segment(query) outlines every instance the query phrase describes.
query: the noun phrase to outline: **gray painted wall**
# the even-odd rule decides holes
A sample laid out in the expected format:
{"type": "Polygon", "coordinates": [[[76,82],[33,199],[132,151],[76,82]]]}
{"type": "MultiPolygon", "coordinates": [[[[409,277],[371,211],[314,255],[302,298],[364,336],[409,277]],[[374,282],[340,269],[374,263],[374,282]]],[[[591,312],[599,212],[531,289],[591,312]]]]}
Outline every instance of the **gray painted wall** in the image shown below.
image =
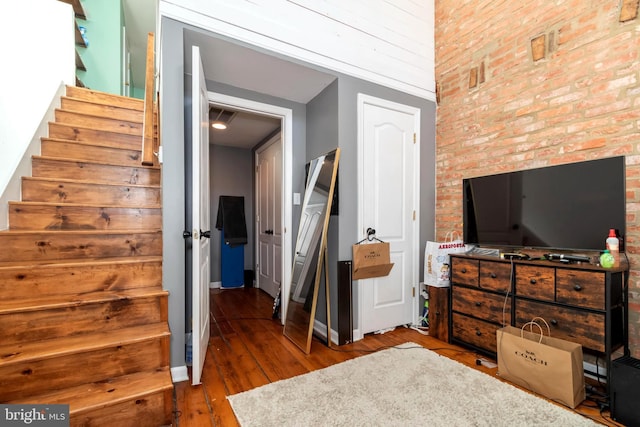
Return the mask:
{"type": "Polygon", "coordinates": [[[221,232],[215,228],[215,224],[219,205],[219,196],[223,195],[232,196],[242,196],[245,200],[245,216],[247,228],[248,243],[244,247],[244,269],[252,270],[254,265],[253,247],[254,243],[254,232],[253,209],[254,201],[253,184],[254,180],[252,150],[221,146],[210,145],[210,190],[211,194],[210,201],[211,223],[211,281],[216,282],[221,281],[221,232]]]}
{"type": "MultiPolygon", "coordinates": [[[[339,122],[338,99],[338,81],[335,81],[307,104],[307,162],[338,148],[339,144],[338,126],[339,122]]],[[[329,280],[331,301],[337,294],[337,266],[338,244],[338,217],[330,216],[327,234],[327,254],[329,270],[329,280]]],[[[326,295],[324,278],[321,278],[316,313],[316,319],[326,324],[326,295]]],[[[337,325],[337,304],[330,304],[332,324],[335,330],[337,325]]]]}
{"type": "Polygon", "coordinates": [[[171,332],[171,367],[185,366],[185,330],[186,326],[185,295],[185,244],[181,233],[185,228],[185,195],[184,114],[185,102],[191,102],[190,98],[186,101],[184,90],[184,78],[182,30],[182,24],[169,19],[163,19],[162,26],[163,36],[160,40],[160,73],[161,77],[160,94],[162,107],[160,111],[161,116],[163,161],[162,169],[163,207],[163,288],[169,291],[168,309],[169,313],[169,324],[171,332]]]}
{"type": "MultiPolygon", "coordinates": [[[[336,281],[336,261],[352,259],[351,245],[362,238],[357,227],[357,96],[358,92],[421,108],[421,143],[420,240],[420,265],[422,265],[425,241],[434,236],[435,188],[435,104],[430,101],[340,74],[338,80],[306,106],[301,104],[213,82],[207,82],[208,90],[247,99],[293,109],[293,192],[304,192],[304,166],[307,161],[335,148],[336,144],[342,149],[339,170],[340,215],[330,219],[329,240],[329,261],[332,298],[331,305],[335,309],[336,281]],[[330,128],[322,128],[322,123],[335,124],[330,128]]],[[[191,77],[184,74],[183,28],[193,28],[163,17],[162,26],[160,75],[161,79],[161,116],[164,158],[163,171],[163,228],[164,248],[163,281],[165,289],[169,290],[169,321],[172,332],[171,347],[171,367],[184,365],[184,331],[190,328],[190,316],[185,299],[185,245],[182,239],[182,231],[185,226],[185,155],[184,142],[187,138],[183,114],[191,109],[190,91],[185,91],[185,80],[191,77]]],[[[292,214],[293,224],[292,236],[296,237],[300,216],[300,206],[293,206],[292,214]]],[[[354,327],[358,328],[357,291],[354,287],[354,327]]],[[[332,309],[332,319],[338,318],[332,309]]],[[[318,311],[324,313],[324,304],[318,311]]]]}

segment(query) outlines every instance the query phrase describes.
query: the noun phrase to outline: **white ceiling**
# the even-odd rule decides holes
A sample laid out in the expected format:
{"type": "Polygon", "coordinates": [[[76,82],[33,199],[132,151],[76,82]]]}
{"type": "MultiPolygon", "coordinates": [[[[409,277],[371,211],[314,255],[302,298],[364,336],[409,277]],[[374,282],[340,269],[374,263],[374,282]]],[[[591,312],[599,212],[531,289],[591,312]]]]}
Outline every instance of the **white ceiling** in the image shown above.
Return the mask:
{"type": "MultiPolygon", "coordinates": [[[[304,104],[307,103],[334,81],[336,77],[247,47],[211,36],[203,32],[185,31],[185,73],[191,75],[191,46],[196,45],[200,47],[204,71],[207,80],[216,82],[304,104]]],[[[125,25],[131,54],[131,68],[133,82],[139,87],[144,81],[144,73],[147,37],[148,32],[155,32],[158,0],[123,0],[125,25]]],[[[213,144],[246,148],[251,148],[280,126],[280,120],[269,117],[239,111],[226,131],[210,131],[210,140],[213,144]]]]}
{"type": "Polygon", "coordinates": [[[210,128],[209,137],[210,144],[246,149],[250,149],[263,140],[281,126],[281,120],[272,117],[259,115],[245,112],[239,112],[233,117],[226,130],[219,130],[210,128]]]}

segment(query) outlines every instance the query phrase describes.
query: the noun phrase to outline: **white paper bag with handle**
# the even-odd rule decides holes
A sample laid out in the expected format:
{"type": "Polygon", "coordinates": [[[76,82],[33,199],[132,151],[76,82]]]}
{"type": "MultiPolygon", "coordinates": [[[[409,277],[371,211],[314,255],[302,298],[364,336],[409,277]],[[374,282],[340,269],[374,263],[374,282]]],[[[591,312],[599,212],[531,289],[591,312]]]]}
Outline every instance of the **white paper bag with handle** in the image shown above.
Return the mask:
{"type": "Polygon", "coordinates": [[[467,252],[467,248],[462,239],[454,232],[449,232],[445,237],[445,241],[441,242],[432,241],[428,241],[425,248],[424,269],[424,283],[430,286],[439,287],[446,287],[450,286],[450,254],[467,252]]]}

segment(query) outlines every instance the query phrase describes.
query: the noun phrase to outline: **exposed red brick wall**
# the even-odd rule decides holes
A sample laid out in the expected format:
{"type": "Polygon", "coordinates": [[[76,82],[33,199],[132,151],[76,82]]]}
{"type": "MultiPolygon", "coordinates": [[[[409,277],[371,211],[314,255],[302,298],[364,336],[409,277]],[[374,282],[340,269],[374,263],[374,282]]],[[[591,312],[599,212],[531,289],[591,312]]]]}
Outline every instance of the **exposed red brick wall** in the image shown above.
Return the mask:
{"type": "Polygon", "coordinates": [[[626,185],[627,199],[626,250],[631,262],[629,314],[631,347],[635,358],[640,356],[640,160],[640,20],[637,16],[637,0],[477,0],[473,1],[437,0],[435,6],[436,79],[438,88],[436,173],[437,177],[436,235],[441,240],[449,230],[462,230],[462,178],[620,155],[626,155],[626,185]]]}

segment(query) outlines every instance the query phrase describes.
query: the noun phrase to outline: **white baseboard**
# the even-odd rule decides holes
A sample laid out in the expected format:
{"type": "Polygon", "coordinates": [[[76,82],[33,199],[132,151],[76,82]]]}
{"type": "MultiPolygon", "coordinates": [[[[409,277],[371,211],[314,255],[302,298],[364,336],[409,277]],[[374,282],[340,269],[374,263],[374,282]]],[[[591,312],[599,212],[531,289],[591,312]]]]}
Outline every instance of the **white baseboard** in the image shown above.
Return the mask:
{"type": "MultiPolygon", "coordinates": [[[[317,320],[315,320],[314,323],[314,332],[319,336],[325,339],[326,341],[327,337],[327,325],[317,320]]],[[[338,332],[332,329],[331,332],[331,342],[336,345],[340,344],[339,343],[338,332]]]]}
{"type": "Polygon", "coordinates": [[[171,370],[171,374],[173,383],[181,382],[184,381],[188,381],[189,379],[187,367],[188,366],[184,365],[182,366],[172,367],[171,370]]]}

